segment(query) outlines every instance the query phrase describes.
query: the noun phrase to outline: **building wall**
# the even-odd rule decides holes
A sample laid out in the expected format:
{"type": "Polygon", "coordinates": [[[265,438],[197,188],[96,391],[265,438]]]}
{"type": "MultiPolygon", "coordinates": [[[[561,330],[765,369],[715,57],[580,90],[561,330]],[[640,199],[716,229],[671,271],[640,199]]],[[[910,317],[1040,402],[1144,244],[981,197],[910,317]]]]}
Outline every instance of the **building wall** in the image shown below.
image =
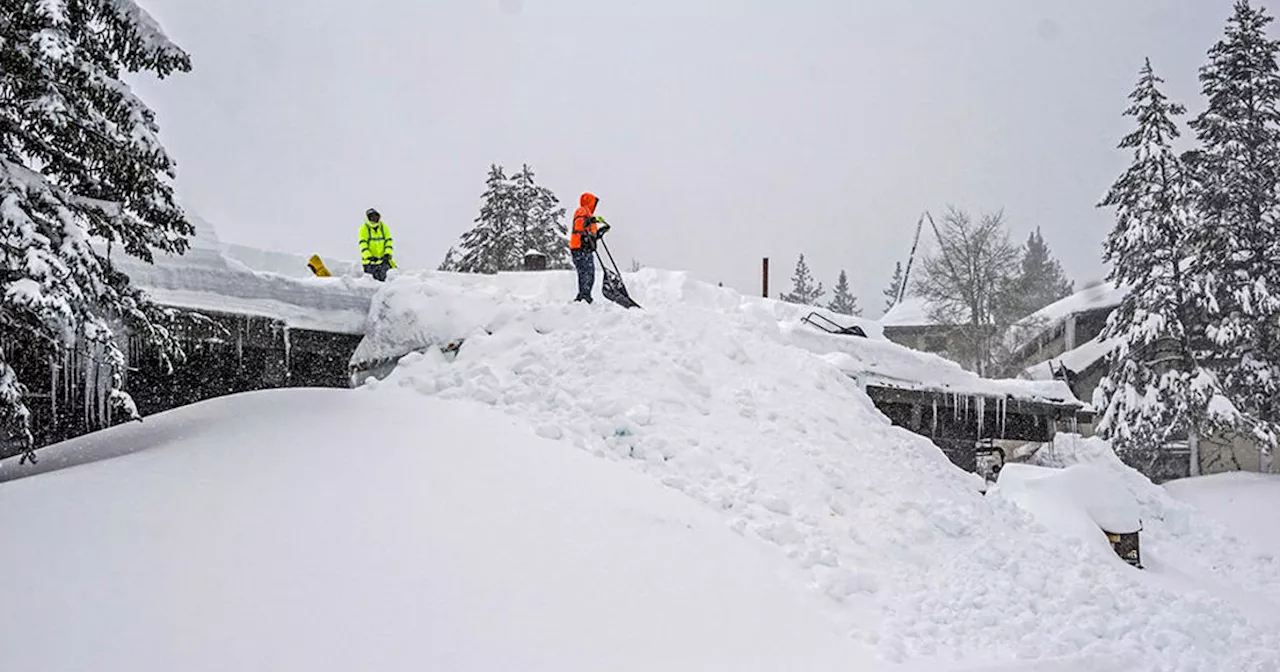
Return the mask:
{"type": "Polygon", "coordinates": [[[1200,443],[1201,467],[1202,474],[1220,473],[1230,471],[1250,471],[1257,472],[1262,470],[1261,452],[1258,443],[1250,437],[1234,433],[1204,438],[1200,443]]]}
{"type": "MultiPolygon", "coordinates": [[[[289,387],[349,387],[348,362],[362,336],[291,329],[278,320],[246,315],[202,313],[210,321],[201,327],[176,331],[187,359],[169,370],[154,352],[132,338],[123,347],[130,362],[122,387],[132,397],[141,416],[145,416],[219,396],[256,390],[289,387]]],[[[106,365],[94,365],[94,358],[70,357],[53,363],[42,355],[23,358],[18,374],[32,385],[28,399],[35,444],[38,448],[127,421],[118,414],[113,414],[100,397],[110,379],[106,365]]],[[[0,442],[0,459],[20,453],[23,446],[16,441],[0,442]]]]}

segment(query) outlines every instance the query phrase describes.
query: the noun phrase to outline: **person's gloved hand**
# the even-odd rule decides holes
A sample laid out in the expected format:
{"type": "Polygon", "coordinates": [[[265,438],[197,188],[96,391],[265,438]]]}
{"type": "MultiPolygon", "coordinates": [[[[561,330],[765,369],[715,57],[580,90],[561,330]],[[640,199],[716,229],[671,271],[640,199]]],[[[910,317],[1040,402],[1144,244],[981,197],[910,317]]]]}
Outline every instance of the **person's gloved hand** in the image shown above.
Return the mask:
{"type": "Polygon", "coordinates": [[[607,232],[611,229],[611,225],[607,223],[602,223],[602,225],[598,227],[597,232],[597,237],[603,236],[607,232]]]}
{"type": "Polygon", "coordinates": [[[389,258],[388,257],[387,262],[390,268],[395,269],[397,268],[395,261],[389,258]]]}

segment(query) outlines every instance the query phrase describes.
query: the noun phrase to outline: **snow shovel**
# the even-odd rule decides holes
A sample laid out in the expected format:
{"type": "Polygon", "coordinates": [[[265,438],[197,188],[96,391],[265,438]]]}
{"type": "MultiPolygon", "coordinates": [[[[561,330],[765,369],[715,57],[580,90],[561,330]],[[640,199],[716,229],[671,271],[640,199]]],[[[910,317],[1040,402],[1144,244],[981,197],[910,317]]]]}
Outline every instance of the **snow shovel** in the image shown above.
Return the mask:
{"type": "Polygon", "coordinates": [[[602,285],[602,296],[626,308],[641,308],[629,295],[611,253],[601,236],[598,240],[600,248],[603,247],[613,267],[612,271],[605,266],[597,248],[595,253],[604,274],[604,279],[602,285]]]}

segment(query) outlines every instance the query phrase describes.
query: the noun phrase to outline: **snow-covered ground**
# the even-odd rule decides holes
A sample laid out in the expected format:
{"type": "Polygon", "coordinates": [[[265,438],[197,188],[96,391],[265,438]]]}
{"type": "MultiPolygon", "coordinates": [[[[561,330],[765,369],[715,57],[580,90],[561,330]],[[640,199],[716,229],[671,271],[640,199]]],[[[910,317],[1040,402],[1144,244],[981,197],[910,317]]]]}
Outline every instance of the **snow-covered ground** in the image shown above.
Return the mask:
{"type": "MultiPolygon", "coordinates": [[[[170,446],[0,484],[0,534],[39,551],[0,555],[0,588],[20,598],[0,603],[0,634],[34,619],[78,625],[137,611],[135,618],[153,624],[196,604],[184,624],[233,621],[222,593],[239,596],[279,621],[283,612],[298,639],[326,615],[412,656],[416,644],[457,640],[482,665],[528,670],[547,660],[533,637],[508,644],[506,628],[476,633],[483,614],[513,628],[537,613],[503,600],[513,583],[456,575],[467,589],[444,593],[437,603],[458,609],[466,620],[454,630],[408,598],[430,583],[435,561],[477,564],[488,576],[514,566],[524,580],[549,572],[547,590],[518,596],[548,604],[560,590],[579,596],[625,590],[624,601],[656,597],[637,613],[665,623],[608,628],[608,619],[553,610],[534,632],[567,631],[601,637],[600,657],[621,645],[642,667],[714,669],[698,643],[723,651],[724,669],[813,669],[841,657],[850,669],[865,669],[866,656],[923,670],[1278,670],[1280,660],[1280,558],[1124,467],[1100,442],[1067,437],[1038,454],[1039,466],[1107,474],[1108,492],[1129,491],[1140,514],[1145,571],[1132,568],[1087,537],[1088,526],[1055,524],[1043,517],[1046,492],[1065,515],[1081,503],[1056,487],[983,495],[977,477],[955,468],[930,441],[889,424],[858,385],[892,378],[952,390],[987,385],[951,362],[891,345],[867,322],[870,338],[826,335],[798,321],[809,309],[742,295],[681,274],[647,269],[625,277],[642,310],[568,303],[574,292],[568,272],[466,276],[404,273],[377,289],[366,325],[364,355],[402,357],[395,371],[352,392],[246,397],[245,407],[210,405],[189,420],[115,429],[126,447],[170,446]],[[757,596],[714,582],[698,593],[705,567],[648,555],[646,544],[598,550],[611,559],[639,554],[701,577],[695,581],[629,563],[626,586],[611,585],[617,574],[559,572],[551,554],[520,568],[520,556],[564,536],[621,544],[651,521],[610,496],[626,490],[615,477],[700,506],[666,518],[696,522],[693,535],[716,549],[689,547],[732,574],[740,561],[774,576],[757,596]],[[716,632],[667,642],[667,627],[700,620],[722,595],[739,615],[716,632]],[[138,593],[119,593],[147,577],[128,550],[145,542],[166,549],[141,566],[162,577],[138,593]],[[307,579],[338,581],[330,604],[309,596],[307,579]],[[742,600],[758,600],[798,626],[770,635],[778,622],[742,600]],[[220,582],[227,565],[266,598],[220,582]],[[390,577],[367,595],[354,580],[381,571],[390,577]],[[454,360],[428,345],[466,338],[454,360]],[[556,507],[575,497],[584,511],[599,499],[599,517],[556,507]],[[176,531],[171,512],[200,516],[190,530],[176,531]],[[216,571],[178,548],[187,544],[212,556],[216,571]],[[462,544],[482,549],[455,559],[439,548],[462,544]],[[177,501],[126,525],[148,503],[177,501]],[[199,578],[188,596],[181,572],[190,566],[199,578]],[[812,646],[812,662],[792,658],[788,652],[812,646]],[[422,635],[424,624],[444,629],[441,640],[422,635]],[[492,499],[512,520],[487,512],[492,499]],[[419,564],[396,559],[402,545],[419,564]],[[493,551],[501,543],[515,544],[515,554],[493,551]],[[391,448],[365,438],[387,434],[391,448]],[[827,641],[831,627],[849,636],[827,641]],[[78,588],[92,598],[73,603],[78,588]]],[[[1032,396],[1061,394],[1060,382],[1002,381],[997,390],[1032,396]]],[[[311,661],[351,662],[325,629],[311,661]]],[[[204,635],[176,635],[165,651],[204,653],[211,640],[204,635]]],[[[87,436],[59,450],[94,454],[87,436]]],[[[618,659],[590,658],[593,667],[626,667],[618,659]]],[[[598,549],[573,543],[571,559],[598,549]]],[[[282,646],[271,655],[312,655],[282,646]]],[[[126,622],[110,629],[141,638],[126,622]]]]}
{"type": "Polygon", "coordinates": [[[726,528],[717,515],[657,483],[534,436],[524,424],[484,407],[399,393],[367,394],[341,390],[282,390],[224,397],[62,444],[52,452],[75,452],[92,443],[132,454],[6,483],[0,490],[0,669],[7,672],[229,670],[826,670],[875,669],[872,653],[845,635],[818,596],[805,592],[794,568],[726,528]]]}
{"type": "Polygon", "coordinates": [[[1176,498],[1201,510],[1217,524],[1242,538],[1251,539],[1280,559],[1280,475],[1245,472],[1231,472],[1176,480],[1162,485],[1176,498]]]}

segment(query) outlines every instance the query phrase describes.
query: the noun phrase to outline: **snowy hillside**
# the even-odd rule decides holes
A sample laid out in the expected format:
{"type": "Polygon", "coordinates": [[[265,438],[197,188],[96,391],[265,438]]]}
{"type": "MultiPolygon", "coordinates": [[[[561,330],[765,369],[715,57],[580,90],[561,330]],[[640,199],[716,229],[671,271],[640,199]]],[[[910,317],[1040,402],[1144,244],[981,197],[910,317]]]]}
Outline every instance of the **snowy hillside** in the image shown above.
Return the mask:
{"type": "MultiPolygon", "coordinates": [[[[818,669],[835,654],[861,670],[860,655],[925,670],[1280,670],[1280,557],[1173,498],[1109,456],[1099,442],[1065,439],[1041,454],[1041,467],[1092,465],[1071,474],[1106,473],[1111,493],[1132,494],[1143,529],[1144,572],[1125,564],[1083,526],[1055,524],[1089,508],[1049,487],[982,495],[978,477],[956,469],[930,441],[894,426],[874,407],[860,385],[888,383],[959,393],[981,391],[1070,401],[1064,384],[1054,381],[983,381],[952,362],[890,344],[865,320],[870,339],[825,334],[799,321],[810,309],[734,293],[679,273],[646,270],[625,276],[632,295],[645,309],[628,311],[607,302],[572,304],[572,275],[554,272],[471,276],[427,272],[394,276],[373,295],[359,357],[400,359],[394,370],[357,391],[265,398],[220,402],[116,434],[128,446],[172,446],[0,485],[0,533],[33,545],[38,554],[0,557],[0,574],[25,605],[41,602],[37,590],[74,595],[53,582],[63,576],[96,587],[102,576],[74,560],[17,571],[82,537],[105,547],[102,571],[146,578],[124,560],[137,545],[173,538],[175,547],[149,568],[174,586],[185,556],[173,554],[199,534],[150,517],[130,526],[87,512],[88,522],[51,535],[75,503],[91,497],[119,515],[171,499],[227,545],[212,557],[247,574],[253,586],[271,586],[268,615],[293,599],[311,613],[306,580],[273,582],[304,555],[325,558],[314,576],[340,578],[337,604],[354,603],[359,614],[379,611],[382,600],[359,591],[342,563],[351,548],[387,548],[358,566],[392,569],[378,596],[419,623],[440,624],[404,596],[430,581],[431,571],[400,562],[376,535],[411,529],[411,558],[429,557],[428,550],[515,537],[520,552],[492,551],[465,558],[493,572],[514,567],[557,582],[553,591],[519,596],[549,602],[558,591],[657,591],[641,616],[674,621],[653,627],[627,621],[651,647],[635,666],[654,668],[662,652],[691,669],[715,669],[691,642],[671,654],[661,633],[685,623],[682,605],[657,569],[627,566],[626,586],[615,586],[591,569],[577,586],[549,560],[524,566],[514,559],[546,540],[582,536],[570,558],[639,553],[662,564],[666,551],[601,549],[614,523],[630,536],[652,520],[624,510],[612,479],[642,475],[696,506],[697,537],[719,549],[721,527],[738,533],[746,545],[733,547],[802,584],[778,618],[803,624],[774,636],[750,628],[775,628],[774,614],[738,604],[728,609],[751,612],[713,635],[740,642],[723,656],[724,669],[818,669]],[[557,509],[564,498],[602,502],[598,517],[557,509]],[[789,657],[803,636],[815,637],[813,664],[789,657]],[[260,508],[272,513],[240,538],[235,524],[260,508]],[[509,528],[487,511],[492,501],[523,523],[509,528]],[[465,338],[455,358],[446,359],[434,345],[465,338]],[[848,633],[849,643],[824,640],[811,627],[848,633]],[[360,425],[389,435],[385,444],[370,441],[360,425]],[[50,507],[32,518],[12,511],[50,507]],[[128,534],[128,549],[109,545],[128,534]]],[[[75,624],[124,612],[127,599],[138,598],[153,624],[169,606],[155,593],[108,593],[99,597],[117,611],[71,610],[45,604],[39,619],[75,624]]],[[[463,611],[478,609],[507,625],[532,614],[498,598],[511,584],[494,580],[470,600],[455,591],[440,602],[463,611]]],[[[193,603],[230,622],[218,590],[201,588],[193,603]]],[[[72,462],[95,452],[103,438],[86,437],[59,448],[72,462]]],[[[386,617],[387,640],[408,648],[410,635],[386,617]]],[[[628,633],[582,618],[587,635],[628,633]]],[[[509,661],[543,653],[521,638],[509,661]]],[[[712,581],[695,602],[737,590],[712,581]]],[[[0,610],[0,633],[29,616],[0,610]]],[[[705,551],[732,576],[739,560],[705,551]]],[[[686,591],[713,579],[700,575],[678,580],[686,591]]],[[[322,645],[309,661],[342,658],[322,645]]],[[[300,632],[319,626],[299,615],[300,632]]]]}

